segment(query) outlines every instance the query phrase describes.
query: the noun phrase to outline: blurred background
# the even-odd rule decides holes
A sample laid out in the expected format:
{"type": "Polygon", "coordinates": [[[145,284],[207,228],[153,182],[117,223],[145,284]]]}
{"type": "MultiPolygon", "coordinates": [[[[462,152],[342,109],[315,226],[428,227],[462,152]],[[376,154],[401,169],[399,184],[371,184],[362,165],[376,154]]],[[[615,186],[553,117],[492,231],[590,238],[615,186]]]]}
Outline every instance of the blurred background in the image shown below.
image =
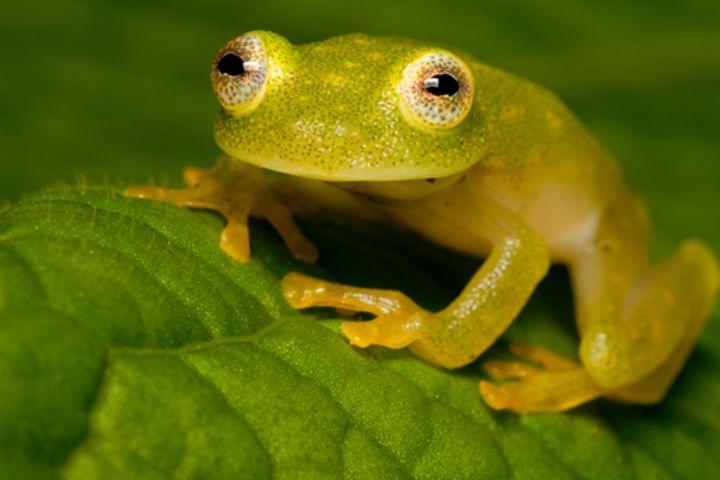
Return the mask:
{"type": "Polygon", "coordinates": [[[648,202],[656,228],[655,254],[666,253],[687,235],[703,237],[718,251],[720,242],[720,3],[715,0],[607,0],[600,2],[569,0],[519,1],[497,0],[364,0],[358,3],[335,0],[278,1],[159,1],[39,0],[32,2],[5,2],[0,22],[0,205],[15,200],[24,192],[64,182],[113,183],[153,179],[162,183],[177,183],[184,165],[210,166],[217,152],[211,134],[217,106],[209,84],[209,65],[217,49],[229,39],[250,29],[269,29],[282,34],[295,43],[321,40],[333,35],[359,31],[372,34],[416,37],[466,49],[485,61],[543,84],[559,94],[620,161],[629,182],[648,202]]]}

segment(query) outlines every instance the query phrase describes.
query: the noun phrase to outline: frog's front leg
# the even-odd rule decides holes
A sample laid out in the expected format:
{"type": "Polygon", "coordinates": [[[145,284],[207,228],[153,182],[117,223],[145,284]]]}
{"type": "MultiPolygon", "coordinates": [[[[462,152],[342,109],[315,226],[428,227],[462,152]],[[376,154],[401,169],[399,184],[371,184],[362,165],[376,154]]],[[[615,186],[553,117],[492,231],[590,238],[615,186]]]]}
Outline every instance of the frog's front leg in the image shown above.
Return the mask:
{"type": "MultiPolygon", "coordinates": [[[[329,306],[372,313],[377,318],[364,322],[344,322],[343,331],[353,344],[363,347],[375,344],[395,348],[409,346],[415,354],[435,364],[450,368],[456,368],[470,363],[489,347],[516,317],[549,268],[549,253],[545,242],[511,211],[489,199],[484,199],[480,211],[484,212],[482,218],[462,219],[462,226],[475,232],[493,245],[491,254],[455,301],[442,311],[431,313],[419,307],[400,292],[357,288],[326,282],[295,274],[288,275],[283,282],[283,291],[290,303],[297,308],[316,306],[329,306]]],[[[428,206],[423,215],[446,214],[441,204],[428,206]]]]}
{"type": "Polygon", "coordinates": [[[173,189],[150,186],[135,186],[127,188],[123,194],[129,197],[152,199],[181,206],[214,210],[219,211],[228,222],[221,236],[221,248],[234,258],[242,262],[247,262],[250,255],[250,246],[247,222],[250,215],[266,218],[280,234],[294,256],[304,261],[314,262],[318,254],[314,245],[305,238],[294,221],[288,209],[277,197],[261,169],[252,165],[235,163],[231,165],[221,159],[217,168],[210,169],[188,168],[183,172],[188,189],[173,189]]]}

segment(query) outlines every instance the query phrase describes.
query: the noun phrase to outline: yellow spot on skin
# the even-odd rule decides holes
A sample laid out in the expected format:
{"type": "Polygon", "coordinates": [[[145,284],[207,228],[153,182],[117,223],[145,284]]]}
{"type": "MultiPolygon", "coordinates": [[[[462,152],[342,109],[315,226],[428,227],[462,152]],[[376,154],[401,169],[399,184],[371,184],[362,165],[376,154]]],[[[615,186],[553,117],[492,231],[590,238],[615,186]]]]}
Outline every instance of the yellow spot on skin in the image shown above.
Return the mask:
{"type": "Polygon", "coordinates": [[[534,152],[529,155],[528,159],[528,163],[531,165],[539,165],[543,163],[543,157],[541,153],[539,152],[534,152]]]}
{"type": "Polygon", "coordinates": [[[548,110],[546,113],[546,118],[548,125],[550,129],[555,130],[559,129],[562,125],[563,124],[562,119],[557,116],[553,111],[548,110]]]}
{"type": "Polygon", "coordinates": [[[358,66],[356,63],[349,61],[345,61],[344,64],[347,69],[353,69],[358,66]]]}
{"type": "Polygon", "coordinates": [[[333,86],[338,86],[345,82],[345,77],[335,74],[336,73],[332,73],[327,76],[327,81],[333,86]]]}
{"type": "Polygon", "coordinates": [[[672,291],[666,288],[660,290],[660,294],[665,302],[666,303],[670,305],[674,305],[675,303],[675,296],[672,291]]]}
{"type": "Polygon", "coordinates": [[[522,117],[525,113],[525,109],[523,106],[515,105],[506,105],[503,109],[501,115],[503,120],[507,122],[512,122],[517,119],[522,117]]]}
{"type": "Polygon", "coordinates": [[[506,165],[506,160],[504,157],[497,155],[487,156],[484,163],[488,168],[496,168],[500,169],[506,165]]]}
{"type": "Polygon", "coordinates": [[[375,51],[369,54],[369,58],[372,60],[377,61],[382,59],[383,58],[383,54],[379,52],[375,51]]]}

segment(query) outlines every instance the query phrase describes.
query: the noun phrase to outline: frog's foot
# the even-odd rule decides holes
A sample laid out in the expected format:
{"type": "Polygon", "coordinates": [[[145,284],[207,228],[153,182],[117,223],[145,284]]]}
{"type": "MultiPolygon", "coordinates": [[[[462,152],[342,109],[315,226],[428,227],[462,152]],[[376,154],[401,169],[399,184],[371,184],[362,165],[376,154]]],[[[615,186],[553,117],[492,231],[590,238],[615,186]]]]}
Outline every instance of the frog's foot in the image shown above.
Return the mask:
{"type": "Polygon", "coordinates": [[[519,413],[543,411],[564,411],[603,395],[603,391],[593,383],[587,371],[579,364],[561,357],[543,348],[515,342],[510,348],[514,354],[537,364],[537,366],[522,362],[510,361],[487,361],[483,366],[486,372],[496,380],[510,380],[510,382],[498,385],[482,380],[479,386],[482,396],[491,407],[497,410],[507,409],[519,413]]]}
{"type": "Polygon", "coordinates": [[[286,207],[276,199],[271,190],[262,182],[261,171],[246,171],[235,172],[218,169],[209,169],[187,168],[183,174],[189,189],[173,189],[150,186],[135,186],[125,189],[124,195],[128,197],[150,199],[173,204],[178,206],[216,210],[224,216],[228,223],[221,236],[221,248],[232,257],[244,263],[248,261],[250,254],[250,247],[248,229],[248,217],[252,215],[266,218],[279,233],[295,258],[308,262],[314,262],[318,255],[315,246],[303,236],[286,207]]]}
{"type": "Polygon", "coordinates": [[[319,306],[330,307],[357,312],[367,312],[375,315],[375,319],[368,321],[347,321],[342,323],[342,330],[352,344],[363,348],[373,345],[380,345],[391,348],[403,348],[418,339],[423,321],[429,314],[400,292],[376,289],[359,288],[333,283],[296,273],[290,273],[282,280],[282,290],[285,297],[294,308],[305,308],[319,306]]]}

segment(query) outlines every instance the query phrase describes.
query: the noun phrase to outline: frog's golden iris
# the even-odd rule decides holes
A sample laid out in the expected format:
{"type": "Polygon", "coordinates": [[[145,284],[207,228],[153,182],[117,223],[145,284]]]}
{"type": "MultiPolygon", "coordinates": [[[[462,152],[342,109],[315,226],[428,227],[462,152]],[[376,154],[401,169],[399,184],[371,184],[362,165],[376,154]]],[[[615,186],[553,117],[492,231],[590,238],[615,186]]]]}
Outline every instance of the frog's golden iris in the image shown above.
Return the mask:
{"type": "Polygon", "coordinates": [[[401,98],[400,104],[402,112],[409,123],[431,128],[451,128],[460,123],[467,115],[472,105],[474,92],[472,73],[462,61],[449,54],[441,53],[428,53],[408,65],[404,70],[402,79],[399,86],[399,91],[401,98]],[[437,82],[437,87],[428,83],[434,80],[437,82]]]}
{"type": "Polygon", "coordinates": [[[211,80],[218,99],[223,107],[237,114],[246,114],[252,111],[261,101],[265,92],[265,88],[268,72],[267,59],[261,42],[255,35],[246,35],[237,38],[228,43],[217,55],[212,67],[211,80]]]}

